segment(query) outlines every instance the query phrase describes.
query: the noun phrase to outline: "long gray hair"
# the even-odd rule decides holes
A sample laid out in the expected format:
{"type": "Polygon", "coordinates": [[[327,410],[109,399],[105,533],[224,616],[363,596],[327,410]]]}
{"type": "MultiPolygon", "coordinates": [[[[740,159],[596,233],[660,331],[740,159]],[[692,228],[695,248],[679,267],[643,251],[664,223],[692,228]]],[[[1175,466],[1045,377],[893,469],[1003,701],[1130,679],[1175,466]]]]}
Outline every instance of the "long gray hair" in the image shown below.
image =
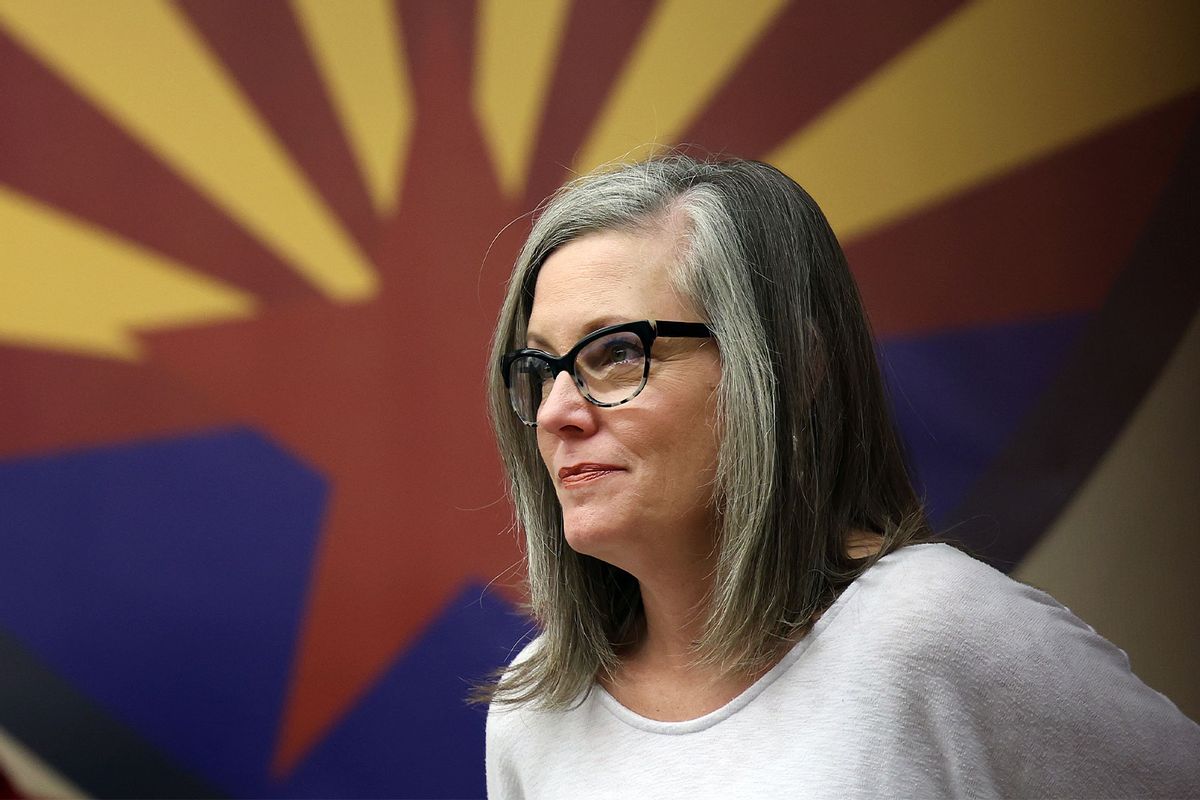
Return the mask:
{"type": "Polygon", "coordinates": [[[561,511],[551,479],[538,453],[535,433],[515,417],[497,366],[502,353],[524,346],[538,270],[552,253],[574,239],[596,231],[657,232],[669,217],[683,216],[685,233],[674,281],[709,324],[719,345],[722,373],[717,403],[722,436],[716,474],[717,566],[705,608],[703,634],[693,645],[696,663],[728,673],[754,674],[778,658],[783,646],[803,635],[846,586],[880,556],[931,534],[911,485],[882,385],[869,327],[841,248],[818,206],[798,184],[768,164],[738,160],[700,161],[678,154],[580,177],[561,188],[543,207],[514,267],[493,341],[489,393],[490,411],[519,523],[525,534],[530,607],[542,635],[528,656],[504,671],[482,695],[496,703],[536,702],[548,708],[565,708],[618,663],[617,647],[636,636],[642,615],[637,580],[617,567],[574,551],[565,543],[561,511]],[[882,534],[883,548],[869,559],[848,556],[847,539],[856,530],[882,534]]]}

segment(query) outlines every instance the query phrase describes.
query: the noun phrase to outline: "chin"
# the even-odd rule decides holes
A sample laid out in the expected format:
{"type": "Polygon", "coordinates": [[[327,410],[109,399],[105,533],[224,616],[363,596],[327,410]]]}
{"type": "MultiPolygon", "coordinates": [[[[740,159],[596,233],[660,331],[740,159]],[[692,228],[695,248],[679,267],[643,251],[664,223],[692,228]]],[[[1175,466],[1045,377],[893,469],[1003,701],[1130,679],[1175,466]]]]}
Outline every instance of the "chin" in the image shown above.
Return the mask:
{"type": "Polygon", "coordinates": [[[596,520],[584,520],[572,519],[569,515],[564,517],[564,537],[571,549],[583,555],[587,555],[611,563],[615,563],[614,558],[618,558],[622,551],[625,537],[623,532],[611,524],[596,520]]]}

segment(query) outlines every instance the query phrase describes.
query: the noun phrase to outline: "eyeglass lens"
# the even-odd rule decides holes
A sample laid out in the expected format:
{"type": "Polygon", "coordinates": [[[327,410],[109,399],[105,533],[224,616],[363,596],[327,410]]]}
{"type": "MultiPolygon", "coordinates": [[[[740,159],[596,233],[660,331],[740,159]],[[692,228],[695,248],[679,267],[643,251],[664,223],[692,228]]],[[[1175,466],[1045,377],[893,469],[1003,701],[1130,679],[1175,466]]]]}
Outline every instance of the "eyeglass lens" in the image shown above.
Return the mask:
{"type": "MultiPolygon", "coordinates": [[[[616,332],[591,341],[578,352],[574,364],[574,377],[588,399],[598,404],[613,405],[621,403],[635,396],[644,384],[646,355],[642,339],[634,332],[616,332]]],[[[512,403],[520,418],[527,423],[535,423],[541,403],[553,388],[554,376],[548,363],[535,356],[524,356],[513,361],[510,366],[509,384],[512,403]]]]}

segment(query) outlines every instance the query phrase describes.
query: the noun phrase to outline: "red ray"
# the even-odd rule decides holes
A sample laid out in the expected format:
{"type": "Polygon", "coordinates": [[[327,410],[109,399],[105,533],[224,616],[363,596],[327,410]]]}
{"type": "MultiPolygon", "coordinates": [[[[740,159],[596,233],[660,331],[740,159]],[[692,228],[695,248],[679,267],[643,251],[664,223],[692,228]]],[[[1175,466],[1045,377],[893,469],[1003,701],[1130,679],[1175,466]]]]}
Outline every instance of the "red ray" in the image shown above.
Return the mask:
{"type": "Polygon", "coordinates": [[[653,7],[653,0],[624,0],[620,2],[575,2],[572,7],[560,47],[559,59],[553,80],[548,92],[544,116],[538,135],[526,190],[525,207],[531,208],[558,187],[573,164],[578,150],[601,110],[653,7]]]}
{"type": "Polygon", "coordinates": [[[156,336],[150,341],[156,358],[218,404],[265,432],[328,476],[332,489],[275,763],[276,773],[286,773],[369,687],[468,578],[490,581],[520,560],[509,530],[511,516],[484,411],[483,390],[487,345],[511,252],[481,270],[489,244],[506,220],[491,169],[468,106],[471,23],[438,6],[418,8],[405,16],[421,112],[407,173],[403,213],[373,254],[378,263],[391,265],[381,296],[368,306],[337,308],[320,301],[279,309],[255,321],[156,336]]]}
{"type": "Polygon", "coordinates": [[[0,346],[0,459],[194,432],[198,429],[238,424],[225,410],[198,396],[156,367],[10,347],[0,346]]]}
{"type": "Polygon", "coordinates": [[[761,159],[826,108],[960,6],[962,0],[910,0],[901,4],[890,0],[791,4],[779,17],[751,53],[714,97],[680,140],[700,145],[705,150],[761,159]]]}
{"type": "Polygon", "coordinates": [[[5,35],[0,35],[0,181],[44,202],[148,246],[179,261],[256,294],[264,302],[315,295],[314,289],[226,216],[5,35]]]}
{"type": "Polygon", "coordinates": [[[240,86],[349,231],[365,249],[371,247],[378,235],[379,225],[360,174],[305,41],[288,4],[279,0],[259,0],[234,6],[200,0],[181,0],[180,6],[233,75],[240,86]]]}
{"type": "Polygon", "coordinates": [[[1200,104],[1193,95],[1114,128],[850,244],[846,251],[878,336],[894,336],[968,325],[983,325],[1098,309],[1140,234],[1174,165],[1200,104]]]}

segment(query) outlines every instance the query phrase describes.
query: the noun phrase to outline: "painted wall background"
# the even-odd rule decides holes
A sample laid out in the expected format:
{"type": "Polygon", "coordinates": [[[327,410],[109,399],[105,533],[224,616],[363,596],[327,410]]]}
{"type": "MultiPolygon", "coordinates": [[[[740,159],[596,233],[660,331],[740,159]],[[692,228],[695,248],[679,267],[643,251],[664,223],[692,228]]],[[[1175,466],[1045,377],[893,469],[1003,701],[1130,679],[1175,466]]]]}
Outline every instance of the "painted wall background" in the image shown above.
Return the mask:
{"type": "Polygon", "coordinates": [[[482,713],[462,702],[470,682],[506,660],[529,626],[519,613],[519,556],[482,402],[485,347],[508,268],[534,205],[573,171],[673,144],[770,160],[798,178],[823,205],[843,242],[874,323],[903,432],[935,523],[1004,569],[1051,592],[1129,653],[1136,673],[1198,717],[1200,453],[1200,139],[1200,9],[1193,2],[721,2],[717,0],[260,2],[0,0],[0,761],[25,792],[50,796],[482,796],[482,713]]]}

